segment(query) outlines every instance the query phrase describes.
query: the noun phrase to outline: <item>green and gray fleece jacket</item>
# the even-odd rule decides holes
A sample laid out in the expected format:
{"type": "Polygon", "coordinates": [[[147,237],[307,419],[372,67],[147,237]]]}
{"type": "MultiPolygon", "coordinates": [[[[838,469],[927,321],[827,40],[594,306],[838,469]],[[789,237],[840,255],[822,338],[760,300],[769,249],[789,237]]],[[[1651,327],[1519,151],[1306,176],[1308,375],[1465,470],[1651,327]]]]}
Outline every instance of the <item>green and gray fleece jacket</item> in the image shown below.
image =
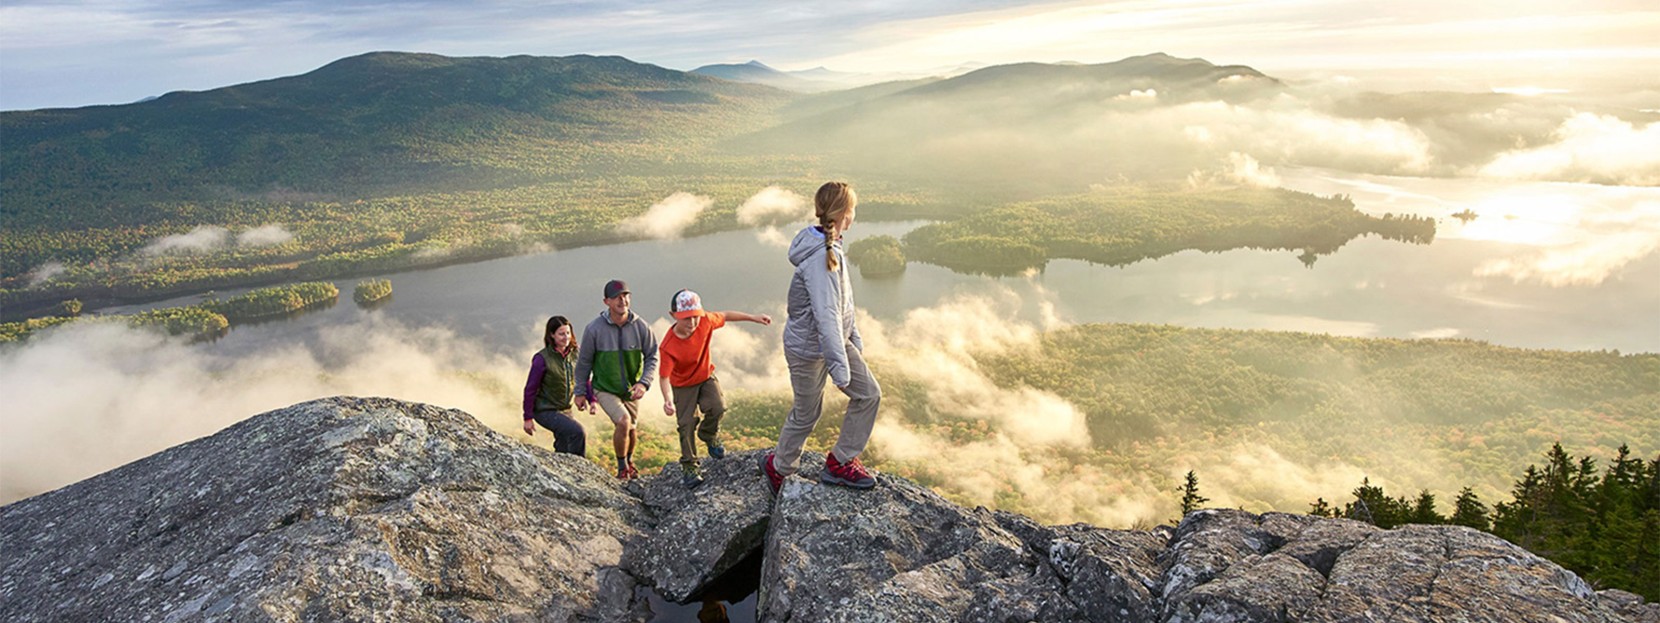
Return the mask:
{"type": "Polygon", "coordinates": [[[581,388],[584,381],[591,379],[593,389],[628,398],[632,384],[640,383],[649,389],[658,365],[658,346],[656,338],[644,320],[631,311],[624,323],[620,326],[611,322],[608,311],[602,311],[598,317],[587,325],[582,334],[575,371],[575,386],[581,388]]]}

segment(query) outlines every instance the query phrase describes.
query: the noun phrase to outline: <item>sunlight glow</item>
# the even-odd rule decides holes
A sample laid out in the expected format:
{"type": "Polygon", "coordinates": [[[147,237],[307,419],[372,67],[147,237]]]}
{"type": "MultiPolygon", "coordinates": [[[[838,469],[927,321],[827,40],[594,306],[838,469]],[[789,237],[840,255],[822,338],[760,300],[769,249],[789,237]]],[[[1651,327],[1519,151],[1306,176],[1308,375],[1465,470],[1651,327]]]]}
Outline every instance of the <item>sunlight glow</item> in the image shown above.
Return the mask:
{"type": "Polygon", "coordinates": [[[1468,207],[1477,214],[1477,218],[1461,228],[1460,237],[1473,240],[1496,241],[1528,245],[1544,245],[1563,244],[1572,241],[1571,230],[1578,222],[1582,208],[1572,196],[1521,194],[1505,194],[1484,199],[1468,207]]]}

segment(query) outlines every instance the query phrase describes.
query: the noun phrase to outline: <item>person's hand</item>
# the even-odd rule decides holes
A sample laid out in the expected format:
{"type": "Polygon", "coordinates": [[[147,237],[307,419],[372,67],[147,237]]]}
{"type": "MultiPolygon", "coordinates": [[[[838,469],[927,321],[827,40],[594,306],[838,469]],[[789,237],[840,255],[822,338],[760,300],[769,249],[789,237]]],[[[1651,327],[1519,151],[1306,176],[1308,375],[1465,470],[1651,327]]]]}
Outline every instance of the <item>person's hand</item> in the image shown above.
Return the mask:
{"type": "Polygon", "coordinates": [[[526,433],[530,435],[534,435],[535,425],[533,420],[529,419],[524,419],[524,429],[526,433]]]}
{"type": "Polygon", "coordinates": [[[851,395],[849,391],[850,385],[851,384],[847,385],[837,386],[837,389],[847,396],[851,398],[851,395]]]}
{"type": "Polygon", "coordinates": [[[581,395],[574,396],[574,404],[577,410],[587,410],[592,414],[592,408],[585,396],[581,395]]]}
{"type": "Polygon", "coordinates": [[[676,412],[674,405],[671,401],[665,401],[663,406],[665,415],[668,416],[674,416],[676,412]]]}
{"type": "Polygon", "coordinates": [[[632,400],[638,401],[646,394],[647,389],[642,383],[636,383],[631,388],[630,396],[632,400]]]}
{"type": "Polygon", "coordinates": [[[772,318],[767,314],[760,314],[758,317],[757,322],[763,325],[769,326],[772,322],[772,318]]]}

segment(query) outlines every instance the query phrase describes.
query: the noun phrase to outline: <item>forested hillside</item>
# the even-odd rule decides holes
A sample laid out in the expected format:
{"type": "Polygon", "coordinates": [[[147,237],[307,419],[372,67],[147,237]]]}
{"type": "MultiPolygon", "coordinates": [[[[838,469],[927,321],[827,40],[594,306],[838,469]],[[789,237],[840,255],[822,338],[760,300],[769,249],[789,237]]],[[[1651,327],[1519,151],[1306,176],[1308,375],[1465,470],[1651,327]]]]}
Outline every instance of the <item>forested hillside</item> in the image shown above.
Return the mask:
{"type": "Polygon", "coordinates": [[[8,227],[57,229],[154,223],[166,215],[139,209],[149,201],[359,196],[377,193],[486,188],[512,182],[641,173],[640,169],[666,164],[718,137],[758,128],[788,96],[774,89],[728,82],[611,57],[452,58],[428,54],[374,53],[343,59],[306,74],[200,92],[177,92],[131,105],[10,112],[0,115],[0,130],[7,136],[0,163],[8,173],[0,184],[9,204],[2,223],[8,227]]]}

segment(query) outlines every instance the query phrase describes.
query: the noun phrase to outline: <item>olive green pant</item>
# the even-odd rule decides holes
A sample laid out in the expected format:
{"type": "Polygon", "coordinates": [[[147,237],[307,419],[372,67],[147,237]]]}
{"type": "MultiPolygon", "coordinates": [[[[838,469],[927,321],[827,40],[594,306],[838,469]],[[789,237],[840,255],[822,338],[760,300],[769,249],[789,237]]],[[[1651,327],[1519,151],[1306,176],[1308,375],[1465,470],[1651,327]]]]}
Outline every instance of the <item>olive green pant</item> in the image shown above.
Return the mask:
{"type": "Polygon", "coordinates": [[[676,413],[682,465],[695,465],[697,461],[696,440],[700,439],[706,443],[713,444],[717,439],[720,421],[726,409],[718,379],[712,376],[700,384],[686,387],[671,387],[676,413]]]}

